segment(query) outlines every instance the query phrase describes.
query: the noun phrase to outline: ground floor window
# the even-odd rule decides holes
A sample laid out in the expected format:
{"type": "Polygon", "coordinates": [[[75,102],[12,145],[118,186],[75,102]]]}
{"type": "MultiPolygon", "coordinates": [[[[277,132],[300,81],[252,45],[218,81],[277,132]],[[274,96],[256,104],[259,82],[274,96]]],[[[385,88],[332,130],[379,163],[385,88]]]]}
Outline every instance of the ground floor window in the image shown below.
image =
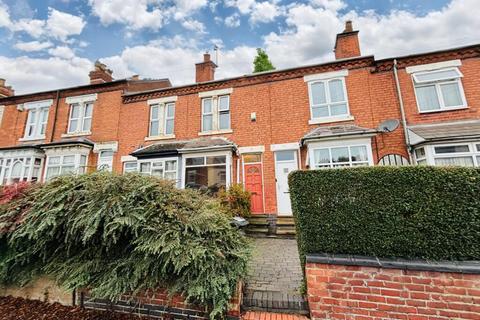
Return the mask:
{"type": "Polygon", "coordinates": [[[86,172],[87,159],[87,155],[75,154],[71,154],[67,155],[48,156],[47,160],[46,173],[46,179],[47,181],[55,177],[67,174],[77,173],[82,174],[86,172]]]}
{"type": "Polygon", "coordinates": [[[137,161],[125,161],[123,164],[123,172],[126,173],[134,172],[138,172],[138,165],[137,161]]]}
{"type": "Polygon", "coordinates": [[[197,189],[211,193],[217,193],[221,188],[225,188],[227,185],[227,155],[213,155],[211,156],[190,156],[185,159],[185,187],[197,189]]]}
{"type": "Polygon", "coordinates": [[[98,154],[97,169],[97,170],[102,171],[107,171],[111,172],[113,169],[113,163],[114,151],[109,149],[105,150],[100,150],[98,154]]]}
{"type": "MultiPolygon", "coordinates": [[[[150,175],[174,181],[178,181],[178,169],[177,171],[178,163],[178,159],[152,159],[150,160],[143,160],[139,162],[139,172],[143,174],[150,175]]],[[[133,162],[131,162],[131,168],[133,171],[133,162]]]]}
{"type": "Polygon", "coordinates": [[[416,159],[416,163],[420,165],[452,166],[476,167],[480,166],[480,141],[475,142],[469,142],[450,144],[427,145],[417,148],[414,153],[416,159]]]}
{"type": "Polygon", "coordinates": [[[33,156],[25,156],[21,157],[5,158],[0,158],[0,184],[5,185],[12,184],[24,181],[37,181],[40,179],[41,171],[42,158],[33,156]]]}

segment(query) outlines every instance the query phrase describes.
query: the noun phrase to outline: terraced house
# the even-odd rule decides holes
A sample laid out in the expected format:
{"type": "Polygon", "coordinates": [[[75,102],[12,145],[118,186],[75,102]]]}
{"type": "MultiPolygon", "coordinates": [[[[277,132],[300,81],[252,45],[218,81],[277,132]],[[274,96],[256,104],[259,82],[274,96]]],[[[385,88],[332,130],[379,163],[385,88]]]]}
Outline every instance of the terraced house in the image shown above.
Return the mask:
{"type": "Polygon", "coordinates": [[[140,80],[136,78],[113,81],[110,70],[98,63],[92,73],[90,85],[18,96],[1,81],[0,95],[0,183],[7,184],[22,181],[44,181],[61,174],[102,169],[123,172],[137,171],[175,181],[179,188],[188,187],[214,191],[234,183],[242,183],[252,194],[252,211],[257,214],[291,216],[287,177],[292,170],[357,166],[418,164],[480,166],[480,45],[378,60],[371,56],[362,56],[357,32],[348,21],[345,30],[337,35],[335,47],[336,60],[319,64],[216,80],[214,76],[217,67],[206,53],[202,62],[196,64],[196,83],[173,87],[168,80],[140,80]]]}

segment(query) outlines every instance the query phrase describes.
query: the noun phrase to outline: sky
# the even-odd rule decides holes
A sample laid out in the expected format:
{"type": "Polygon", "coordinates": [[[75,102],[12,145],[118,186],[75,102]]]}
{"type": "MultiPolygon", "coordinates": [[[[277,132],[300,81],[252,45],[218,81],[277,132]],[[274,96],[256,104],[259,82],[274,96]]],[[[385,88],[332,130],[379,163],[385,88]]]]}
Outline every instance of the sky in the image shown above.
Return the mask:
{"type": "Polygon", "coordinates": [[[88,84],[88,74],[97,59],[113,70],[116,80],[137,74],[148,79],[169,78],[175,86],[194,82],[194,63],[201,61],[203,52],[213,52],[214,45],[219,47],[216,79],[252,73],[252,64],[257,48],[265,49],[277,69],[324,62],[334,59],[333,48],[336,34],[342,31],[346,20],[353,20],[354,28],[359,30],[360,43],[363,56],[373,54],[378,59],[480,43],[480,0],[212,0],[0,0],[0,78],[5,78],[18,94],[88,84]]]}

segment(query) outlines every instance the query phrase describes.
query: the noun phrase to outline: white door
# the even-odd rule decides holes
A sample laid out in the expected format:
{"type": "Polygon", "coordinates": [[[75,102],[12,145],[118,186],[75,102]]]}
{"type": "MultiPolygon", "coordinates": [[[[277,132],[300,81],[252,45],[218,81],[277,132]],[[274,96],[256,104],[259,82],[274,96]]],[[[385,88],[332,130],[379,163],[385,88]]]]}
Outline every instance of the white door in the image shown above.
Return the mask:
{"type": "Polygon", "coordinates": [[[298,169],[297,156],[297,150],[286,150],[284,151],[279,151],[275,152],[275,161],[276,183],[277,205],[277,210],[279,215],[290,215],[292,214],[290,197],[288,183],[288,177],[289,173],[293,171],[298,169]]]}

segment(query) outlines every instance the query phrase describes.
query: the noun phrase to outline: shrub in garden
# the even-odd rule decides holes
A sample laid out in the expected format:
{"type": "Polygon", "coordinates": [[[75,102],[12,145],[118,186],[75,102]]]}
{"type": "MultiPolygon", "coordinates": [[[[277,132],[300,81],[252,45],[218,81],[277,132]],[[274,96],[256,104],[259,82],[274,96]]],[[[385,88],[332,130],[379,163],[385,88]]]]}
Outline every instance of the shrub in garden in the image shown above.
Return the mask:
{"type": "Polygon", "coordinates": [[[363,168],[299,171],[292,173],[289,178],[293,212],[296,220],[297,234],[301,256],[303,263],[305,254],[324,253],[364,255],[386,257],[419,258],[438,260],[480,260],[480,170],[465,168],[449,168],[417,166],[415,167],[367,167],[363,168]]]}
{"type": "Polygon", "coordinates": [[[166,286],[171,293],[181,293],[190,301],[211,306],[211,318],[224,312],[233,293],[238,279],[244,275],[249,254],[249,243],[230,223],[229,218],[222,213],[219,202],[192,190],[179,190],[169,182],[136,174],[117,175],[101,172],[87,175],[59,177],[6,204],[0,206],[0,230],[11,221],[12,216],[22,216],[22,222],[3,236],[8,248],[0,258],[0,283],[25,283],[39,275],[46,274],[54,278],[66,289],[89,288],[93,297],[115,300],[125,293],[135,294],[142,291],[166,286]]]}
{"type": "Polygon", "coordinates": [[[251,204],[250,200],[251,194],[246,190],[244,188],[242,184],[233,184],[227,189],[221,189],[218,195],[222,205],[226,208],[227,211],[235,216],[245,217],[249,217],[251,213],[251,204]]]}

